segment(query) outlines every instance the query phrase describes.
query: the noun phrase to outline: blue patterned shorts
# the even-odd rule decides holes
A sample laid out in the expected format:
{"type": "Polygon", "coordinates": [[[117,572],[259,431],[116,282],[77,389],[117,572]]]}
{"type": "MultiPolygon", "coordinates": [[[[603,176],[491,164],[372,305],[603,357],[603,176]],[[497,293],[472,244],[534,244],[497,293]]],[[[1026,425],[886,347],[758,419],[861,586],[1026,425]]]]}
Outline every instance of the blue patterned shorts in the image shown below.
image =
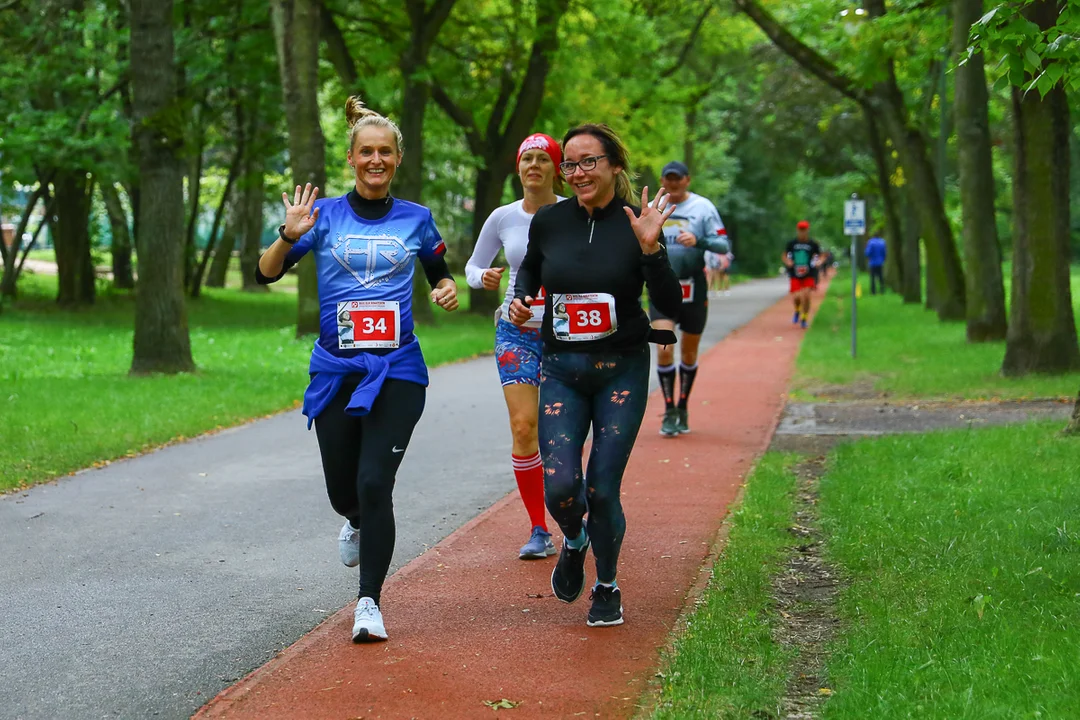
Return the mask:
{"type": "Polygon", "coordinates": [[[505,319],[500,319],[496,327],[495,338],[495,355],[502,385],[527,384],[539,387],[540,365],[543,343],[540,328],[519,327],[505,319]]]}

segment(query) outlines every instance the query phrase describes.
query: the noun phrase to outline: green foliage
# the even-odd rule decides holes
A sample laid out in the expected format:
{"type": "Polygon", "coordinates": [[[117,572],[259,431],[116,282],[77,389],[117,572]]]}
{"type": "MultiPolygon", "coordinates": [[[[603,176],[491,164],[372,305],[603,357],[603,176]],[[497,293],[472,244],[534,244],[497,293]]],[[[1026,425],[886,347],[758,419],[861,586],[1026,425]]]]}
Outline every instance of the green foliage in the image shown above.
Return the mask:
{"type": "Polygon", "coordinates": [[[1061,82],[1068,91],[1080,91],[1080,27],[1080,4],[1073,0],[1061,3],[1053,25],[1043,28],[1025,14],[1037,0],[1023,0],[996,5],[972,27],[970,54],[978,49],[1001,56],[1003,60],[998,69],[998,84],[1020,86],[1026,91],[1037,91],[1043,96],[1061,82]]]}

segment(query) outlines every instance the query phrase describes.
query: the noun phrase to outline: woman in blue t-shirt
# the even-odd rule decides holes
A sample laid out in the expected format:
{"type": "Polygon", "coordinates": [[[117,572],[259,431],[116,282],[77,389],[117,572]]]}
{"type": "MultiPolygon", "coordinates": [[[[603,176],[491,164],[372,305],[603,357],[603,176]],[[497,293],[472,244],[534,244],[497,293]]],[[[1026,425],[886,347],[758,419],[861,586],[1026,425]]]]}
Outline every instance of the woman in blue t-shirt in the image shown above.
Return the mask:
{"type": "Polygon", "coordinates": [[[348,161],[355,173],[355,188],[342,197],[317,200],[319,188],[297,186],[292,201],[283,192],[286,220],[279,228],[279,239],[261,256],[256,274],[259,283],[275,282],[308,252],[313,253],[318,277],[321,328],[310,359],[310,384],[305,394],[303,413],[315,424],[328,494],[334,510],[347,519],[339,534],[339,553],[345,566],[360,566],[359,590],[352,634],[354,643],[388,638],[380,608],[381,590],[393,555],[395,528],[392,495],[396,473],[424,407],[428,373],[414,329],[411,307],[414,258],[418,258],[432,287],[431,300],[446,311],[457,309],[457,288],[444,260],[445,248],[429,208],[393,197],[388,192],[403,152],[401,132],[392,121],[367,108],[355,95],[345,104],[350,137],[348,161]]]}

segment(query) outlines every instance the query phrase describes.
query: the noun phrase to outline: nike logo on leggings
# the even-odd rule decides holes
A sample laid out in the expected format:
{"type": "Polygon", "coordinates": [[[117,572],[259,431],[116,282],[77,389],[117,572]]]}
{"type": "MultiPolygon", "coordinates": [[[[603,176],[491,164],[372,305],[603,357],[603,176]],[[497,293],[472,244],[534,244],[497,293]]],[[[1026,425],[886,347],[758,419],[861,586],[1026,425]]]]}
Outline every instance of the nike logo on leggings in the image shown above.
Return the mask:
{"type": "Polygon", "coordinates": [[[406,450],[403,448],[399,448],[395,446],[391,449],[393,453],[402,453],[406,450]]]}

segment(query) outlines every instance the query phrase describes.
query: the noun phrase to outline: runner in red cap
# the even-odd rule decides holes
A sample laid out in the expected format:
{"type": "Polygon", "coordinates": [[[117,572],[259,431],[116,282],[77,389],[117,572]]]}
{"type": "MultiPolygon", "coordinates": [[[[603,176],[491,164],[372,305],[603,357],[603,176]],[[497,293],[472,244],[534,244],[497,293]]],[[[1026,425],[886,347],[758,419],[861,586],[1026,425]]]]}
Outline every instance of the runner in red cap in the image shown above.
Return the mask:
{"type": "Polygon", "coordinates": [[[795,310],[792,323],[800,324],[803,329],[807,327],[810,308],[810,293],[816,284],[815,278],[817,266],[822,252],[819,244],[809,236],[810,222],[803,220],[797,223],[797,237],[788,242],[782,260],[787,269],[790,280],[790,292],[792,296],[795,310]]]}
{"type": "Polygon", "coordinates": [[[558,202],[564,184],[557,168],[562,161],[562,150],[555,139],[540,132],[526,137],[517,150],[517,169],[524,191],[524,199],[495,209],[484,223],[465,269],[469,286],[498,291],[506,267],[489,267],[501,249],[510,268],[508,286],[504,301],[496,313],[495,354],[513,436],[512,465],[520,495],[530,519],[531,535],[529,541],[519,549],[519,559],[545,559],[556,552],[546,522],[543,472],[537,437],[540,364],[543,343],[540,330],[544,309],[542,295],[532,304],[532,318],[520,328],[508,319],[508,308],[512,301],[518,270],[528,248],[528,233],[534,215],[542,207],[558,202]]]}

